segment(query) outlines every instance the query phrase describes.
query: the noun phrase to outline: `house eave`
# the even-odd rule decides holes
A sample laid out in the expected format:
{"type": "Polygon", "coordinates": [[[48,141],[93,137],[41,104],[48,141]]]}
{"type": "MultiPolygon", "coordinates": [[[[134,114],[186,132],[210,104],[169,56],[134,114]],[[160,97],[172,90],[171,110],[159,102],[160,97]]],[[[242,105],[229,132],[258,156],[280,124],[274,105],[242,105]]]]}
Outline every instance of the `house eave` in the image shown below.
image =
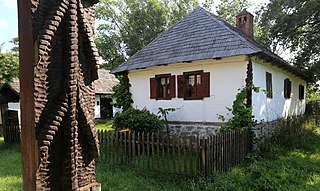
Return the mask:
{"type": "Polygon", "coordinates": [[[250,55],[249,55],[250,57],[255,56],[256,56],[261,59],[274,65],[281,69],[285,70],[299,77],[307,82],[313,82],[315,81],[306,74],[304,72],[289,64],[277,55],[268,53],[268,52],[263,51],[263,52],[258,53],[250,55]]]}

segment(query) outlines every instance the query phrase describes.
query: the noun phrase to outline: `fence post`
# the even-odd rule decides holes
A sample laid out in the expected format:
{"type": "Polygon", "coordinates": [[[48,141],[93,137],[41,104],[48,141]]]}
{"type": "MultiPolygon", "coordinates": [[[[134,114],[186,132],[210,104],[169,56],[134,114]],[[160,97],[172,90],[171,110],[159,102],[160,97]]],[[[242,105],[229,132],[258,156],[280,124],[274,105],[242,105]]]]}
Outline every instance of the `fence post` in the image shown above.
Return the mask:
{"type": "Polygon", "coordinates": [[[200,161],[200,165],[201,173],[207,177],[209,176],[209,170],[208,166],[207,162],[208,164],[207,156],[208,158],[207,153],[207,148],[208,140],[206,139],[200,139],[200,153],[201,151],[200,157],[201,157],[200,161]]]}
{"type": "Polygon", "coordinates": [[[8,142],[7,137],[7,131],[6,126],[3,126],[3,130],[4,142],[7,143],[8,142]]]}

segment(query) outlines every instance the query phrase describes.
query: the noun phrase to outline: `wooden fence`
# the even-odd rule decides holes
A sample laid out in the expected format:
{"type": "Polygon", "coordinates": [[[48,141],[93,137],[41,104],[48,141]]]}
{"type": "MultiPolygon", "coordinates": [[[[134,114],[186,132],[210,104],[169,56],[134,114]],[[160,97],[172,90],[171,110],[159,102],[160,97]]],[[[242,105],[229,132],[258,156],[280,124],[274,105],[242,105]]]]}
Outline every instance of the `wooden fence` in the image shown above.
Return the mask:
{"type": "Polygon", "coordinates": [[[4,142],[9,143],[20,143],[20,126],[18,125],[16,126],[4,126],[3,129],[4,142]]]}
{"type": "Polygon", "coordinates": [[[111,131],[98,131],[98,135],[100,144],[101,159],[111,163],[125,164],[132,165],[141,169],[157,171],[164,173],[172,173],[186,176],[187,177],[195,177],[201,174],[208,177],[215,171],[227,171],[240,163],[251,149],[252,144],[251,137],[251,131],[247,127],[246,129],[230,131],[221,133],[214,136],[185,138],[176,136],[170,136],[158,134],[121,132],[111,131]]]}

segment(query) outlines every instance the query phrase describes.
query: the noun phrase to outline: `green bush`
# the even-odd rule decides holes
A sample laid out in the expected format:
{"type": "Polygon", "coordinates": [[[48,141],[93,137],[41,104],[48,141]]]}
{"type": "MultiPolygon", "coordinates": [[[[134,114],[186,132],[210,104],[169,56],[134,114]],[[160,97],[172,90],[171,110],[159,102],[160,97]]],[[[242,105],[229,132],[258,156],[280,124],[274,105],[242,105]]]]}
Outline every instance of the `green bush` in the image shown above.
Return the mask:
{"type": "Polygon", "coordinates": [[[146,109],[138,110],[140,109],[129,108],[129,109],[121,113],[117,113],[114,119],[113,127],[117,130],[128,128],[132,131],[139,132],[143,132],[147,133],[148,132],[152,133],[153,132],[157,132],[163,128],[163,123],[156,115],[151,113],[146,109]]]}

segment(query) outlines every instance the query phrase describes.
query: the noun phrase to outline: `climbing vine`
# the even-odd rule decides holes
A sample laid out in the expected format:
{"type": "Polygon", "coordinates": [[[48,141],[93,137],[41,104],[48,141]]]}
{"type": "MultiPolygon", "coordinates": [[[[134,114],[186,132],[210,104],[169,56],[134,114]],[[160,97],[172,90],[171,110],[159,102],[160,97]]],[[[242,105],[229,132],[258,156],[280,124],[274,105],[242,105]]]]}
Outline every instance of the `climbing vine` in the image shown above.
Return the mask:
{"type": "Polygon", "coordinates": [[[119,81],[119,84],[113,87],[113,92],[114,92],[113,96],[116,100],[116,102],[114,104],[116,107],[121,108],[125,111],[132,107],[131,104],[133,103],[132,96],[130,89],[131,85],[129,81],[128,74],[126,71],[125,73],[117,74],[116,77],[119,81]]]}
{"type": "MultiPolygon", "coordinates": [[[[225,130],[230,130],[244,127],[248,127],[250,128],[254,126],[255,122],[254,117],[252,114],[252,106],[248,107],[247,106],[247,95],[249,91],[253,91],[257,93],[259,92],[259,88],[254,86],[253,84],[250,84],[245,87],[239,90],[238,95],[237,93],[236,98],[233,102],[232,108],[227,108],[228,111],[232,113],[233,117],[232,118],[228,120],[226,124],[222,125],[222,129],[225,130]]],[[[218,115],[218,119],[223,120],[221,121],[226,121],[226,117],[222,115],[218,115]]]]}

